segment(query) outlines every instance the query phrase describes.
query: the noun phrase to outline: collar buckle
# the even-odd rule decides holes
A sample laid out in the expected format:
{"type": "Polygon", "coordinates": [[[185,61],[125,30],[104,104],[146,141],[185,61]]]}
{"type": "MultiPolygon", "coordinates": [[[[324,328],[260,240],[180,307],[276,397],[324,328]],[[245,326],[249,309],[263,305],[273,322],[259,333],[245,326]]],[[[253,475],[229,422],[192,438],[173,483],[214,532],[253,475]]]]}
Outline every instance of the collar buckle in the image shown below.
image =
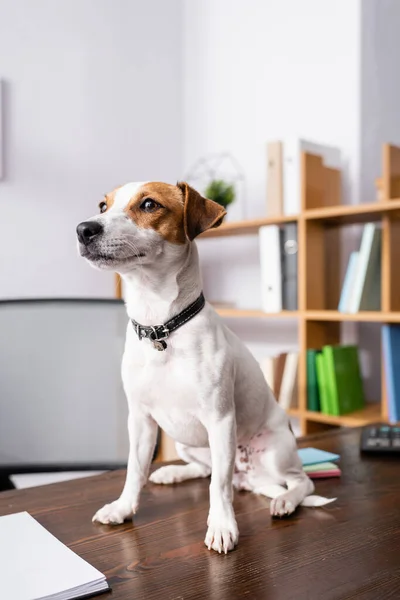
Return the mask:
{"type": "Polygon", "coordinates": [[[152,342],[155,349],[159,351],[163,351],[167,348],[167,344],[164,340],[168,338],[170,332],[165,325],[161,325],[156,327],[152,326],[151,327],[152,330],[149,335],[149,338],[152,342]]]}
{"type": "Polygon", "coordinates": [[[155,341],[164,340],[168,338],[170,333],[169,329],[164,325],[161,325],[157,326],[150,326],[151,331],[148,336],[150,340],[154,342],[155,341]]]}

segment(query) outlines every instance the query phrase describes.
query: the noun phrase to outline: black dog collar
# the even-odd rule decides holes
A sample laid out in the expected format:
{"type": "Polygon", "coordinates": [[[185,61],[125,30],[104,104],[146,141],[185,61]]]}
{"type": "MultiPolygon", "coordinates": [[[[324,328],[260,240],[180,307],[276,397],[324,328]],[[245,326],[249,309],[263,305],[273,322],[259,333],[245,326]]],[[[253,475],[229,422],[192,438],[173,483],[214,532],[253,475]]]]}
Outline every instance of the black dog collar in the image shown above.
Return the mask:
{"type": "Polygon", "coordinates": [[[172,332],[179,328],[196,315],[202,310],[205,304],[205,299],[202,292],[196,300],[180,313],[162,325],[152,326],[144,326],[132,319],[131,320],[134,329],[139,339],[146,338],[152,341],[154,348],[160,351],[166,350],[167,346],[166,340],[172,332]]]}

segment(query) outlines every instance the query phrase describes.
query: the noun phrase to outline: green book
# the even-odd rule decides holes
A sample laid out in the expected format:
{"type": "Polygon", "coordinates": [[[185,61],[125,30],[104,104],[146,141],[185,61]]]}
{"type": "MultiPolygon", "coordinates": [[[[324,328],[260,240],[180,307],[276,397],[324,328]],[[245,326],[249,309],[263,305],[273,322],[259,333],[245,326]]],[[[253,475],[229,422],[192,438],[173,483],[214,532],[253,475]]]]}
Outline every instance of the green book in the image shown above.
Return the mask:
{"type": "Polygon", "coordinates": [[[326,374],[324,354],[321,352],[315,356],[316,369],[318,385],[320,402],[320,409],[322,413],[327,414],[331,414],[329,391],[326,374]]]}
{"type": "Polygon", "coordinates": [[[362,409],[364,405],[364,397],[361,374],[360,370],[357,346],[324,346],[322,353],[324,358],[324,362],[326,381],[330,403],[331,414],[338,416],[362,409]]]}
{"type": "Polygon", "coordinates": [[[304,464],[303,469],[306,473],[310,473],[318,471],[328,471],[338,469],[338,465],[332,462],[326,462],[324,463],[320,463],[309,465],[305,465],[304,464]]]}
{"type": "Polygon", "coordinates": [[[319,350],[309,349],[307,352],[307,406],[308,410],[313,411],[320,411],[321,409],[316,367],[316,356],[321,353],[319,350]]]}

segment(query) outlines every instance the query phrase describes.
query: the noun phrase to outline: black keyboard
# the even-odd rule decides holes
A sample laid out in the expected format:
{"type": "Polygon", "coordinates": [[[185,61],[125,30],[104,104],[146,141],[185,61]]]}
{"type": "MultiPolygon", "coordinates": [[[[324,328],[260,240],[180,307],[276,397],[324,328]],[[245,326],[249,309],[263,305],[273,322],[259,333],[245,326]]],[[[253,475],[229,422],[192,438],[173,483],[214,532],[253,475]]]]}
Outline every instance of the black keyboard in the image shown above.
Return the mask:
{"type": "Polygon", "coordinates": [[[371,425],[363,428],[361,438],[361,451],[367,453],[375,453],[400,454],[400,426],[392,425],[371,425]]]}

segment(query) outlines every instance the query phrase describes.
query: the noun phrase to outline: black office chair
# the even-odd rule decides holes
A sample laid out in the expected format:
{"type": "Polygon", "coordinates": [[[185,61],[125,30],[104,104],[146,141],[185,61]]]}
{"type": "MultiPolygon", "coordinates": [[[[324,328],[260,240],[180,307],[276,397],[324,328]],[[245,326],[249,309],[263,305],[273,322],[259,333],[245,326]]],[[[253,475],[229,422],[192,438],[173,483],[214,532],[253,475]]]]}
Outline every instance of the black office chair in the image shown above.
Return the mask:
{"type": "Polygon", "coordinates": [[[128,319],[122,301],[114,300],[61,300],[34,300],[0,301],[0,490],[13,487],[8,477],[12,474],[43,472],[87,470],[111,470],[125,467],[128,454],[127,405],[122,386],[120,368],[128,319]]]}

